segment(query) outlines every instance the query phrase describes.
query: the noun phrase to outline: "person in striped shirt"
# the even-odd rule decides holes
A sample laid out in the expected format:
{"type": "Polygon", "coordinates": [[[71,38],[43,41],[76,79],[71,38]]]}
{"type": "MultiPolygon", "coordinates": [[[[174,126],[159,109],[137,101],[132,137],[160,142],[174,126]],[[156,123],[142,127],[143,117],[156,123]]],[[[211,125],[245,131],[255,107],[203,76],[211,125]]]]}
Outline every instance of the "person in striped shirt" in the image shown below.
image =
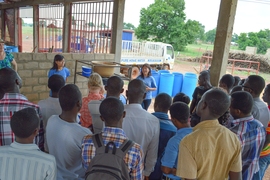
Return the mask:
{"type": "MultiPolygon", "coordinates": [[[[102,132],[102,136],[104,145],[106,146],[108,142],[114,142],[114,143],[118,149],[126,139],[128,139],[123,130],[122,127],[123,118],[125,117],[124,105],[120,100],[115,97],[109,97],[101,102],[99,109],[101,116],[101,120],[105,122],[105,127],[102,132]]],[[[126,154],[124,160],[128,167],[131,180],[143,180],[143,164],[142,151],[140,145],[136,143],[130,149],[126,154]]],[[[92,135],[86,135],[82,141],[82,162],[84,169],[88,169],[90,163],[96,154],[96,149],[93,142],[92,135]]]]}
{"type": "Polygon", "coordinates": [[[253,98],[250,93],[243,91],[238,92],[231,93],[231,98],[230,113],[233,117],[235,119],[231,121],[231,125],[230,130],[235,133],[238,137],[240,141],[241,145],[242,163],[242,180],[252,180],[253,176],[259,169],[259,159],[260,153],[264,145],[266,134],[265,129],[262,123],[254,118],[251,113],[253,105],[253,98]]]}
{"type": "Polygon", "coordinates": [[[39,128],[40,120],[36,113],[35,109],[29,107],[15,112],[10,121],[11,128],[15,135],[15,141],[9,145],[3,146],[0,147],[0,180],[12,180],[16,179],[25,180],[56,180],[56,176],[57,172],[56,163],[55,157],[40,151],[39,147],[35,144],[32,143],[35,137],[39,132],[39,128]]]}
{"type": "MultiPolygon", "coordinates": [[[[269,166],[270,162],[270,123],[269,121],[268,126],[266,129],[267,134],[266,137],[266,141],[265,141],[263,149],[260,155],[259,164],[260,170],[254,175],[253,179],[256,180],[262,180],[264,176],[265,172],[269,166]]],[[[263,97],[262,96],[263,101],[267,103],[268,104],[268,108],[270,111],[270,84],[268,84],[264,90],[263,97]]]]}
{"type": "Polygon", "coordinates": [[[22,81],[18,74],[12,69],[10,68],[2,68],[4,69],[0,69],[0,88],[3,94],[3,96],[0,100],[0,146],[9,145],[15,140],[15,136],[10,127],[10,120],[12,116],[15,112],[28,107],[34,108],[40,119],[40,126],[38,135],[35,138],[35,143],[39,146],[40,150],[44,151],[44,139],[43,122],[42,117],[39,106],[29,101],[24,95],[20,94],[20,90],[22,83],[22,81]]]}

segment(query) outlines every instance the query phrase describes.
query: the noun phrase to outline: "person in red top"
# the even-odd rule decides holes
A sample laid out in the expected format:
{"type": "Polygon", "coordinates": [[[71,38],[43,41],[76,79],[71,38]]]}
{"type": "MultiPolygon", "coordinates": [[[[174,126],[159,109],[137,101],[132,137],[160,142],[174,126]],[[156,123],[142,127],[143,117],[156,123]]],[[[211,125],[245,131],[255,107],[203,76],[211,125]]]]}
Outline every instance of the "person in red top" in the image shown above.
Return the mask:
{"type": "MultiPolygon", "coordinates": [[[[253,179],[254,180],[262,180],[265,173],[270,163],[270,120],[266,129],[266,134],[267,132],[265,143],[262,151],[260,155],[259,164],[260,169],[259,170],[258,172],[254,174],[253,179]]],[[[268,108],[270,111],[270,84],[268,84],[264,90],[263,97],[262,96],[263,101],[267,103],[268,104],[268,108]]]]}
{"type": "Polygon", "coordinates": [[[82,126],[88,128],[92,129],[92,118],[90,112],[88,108],[88,103],[92,100],[99,100],[104,98],[103,94],[105,93],[104,87],[101,76],[97,73],[92,73],[90,77],[89,76],[88,86],[89,92],[88,96],[83,98],[82,101],[82,107],[80,111],[81,116],[80,117],[80,121],[82,126]]]}

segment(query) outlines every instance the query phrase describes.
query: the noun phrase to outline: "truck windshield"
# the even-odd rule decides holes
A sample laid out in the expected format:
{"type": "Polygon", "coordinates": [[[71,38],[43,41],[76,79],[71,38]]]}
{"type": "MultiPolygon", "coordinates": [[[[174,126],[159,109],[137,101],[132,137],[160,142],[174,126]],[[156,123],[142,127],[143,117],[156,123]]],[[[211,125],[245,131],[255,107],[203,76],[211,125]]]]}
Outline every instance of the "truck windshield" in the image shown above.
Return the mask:
{"type": "Polygon", "coordinates": [[[172,46],[167,46],[167,54],[171,56],[172,60],[174,57],[174,51],[172,46]]]}

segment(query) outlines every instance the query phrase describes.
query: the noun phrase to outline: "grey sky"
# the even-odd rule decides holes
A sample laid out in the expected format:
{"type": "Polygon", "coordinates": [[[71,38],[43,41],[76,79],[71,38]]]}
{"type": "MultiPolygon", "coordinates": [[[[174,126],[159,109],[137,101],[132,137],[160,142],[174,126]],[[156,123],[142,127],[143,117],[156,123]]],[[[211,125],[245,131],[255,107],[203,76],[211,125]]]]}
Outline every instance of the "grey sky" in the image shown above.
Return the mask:
{"type": "MultiPolygon", "coordinates": [[[[238,4],[237,9],[234,26],[234,32],[238,34],[242,32],[257,32],[262,29],[270,29],[270,20],[269,22],[270,14],[270,0],[268,5],[266,0],[263,1],[267,3],[261,3],[247,2],[248,0],[238,0],[238,4]]],[[[197,20],[205,26],[205,30],[207,31],[215,28],[217,24],[218,14],[219,10],[220,0],[185,0],[186,4],[186,9],[185,11],[186,15],[186,19],[197,20]]],[[[138,27],[139,21],[140,11],[143,7],[147,8],[151,3],[154,3],[154,0],[126,0],[124,22],[129,22],[138,27]]],[[[255,0],[250,0],[248,1],[257,1],[255,0]]]]}

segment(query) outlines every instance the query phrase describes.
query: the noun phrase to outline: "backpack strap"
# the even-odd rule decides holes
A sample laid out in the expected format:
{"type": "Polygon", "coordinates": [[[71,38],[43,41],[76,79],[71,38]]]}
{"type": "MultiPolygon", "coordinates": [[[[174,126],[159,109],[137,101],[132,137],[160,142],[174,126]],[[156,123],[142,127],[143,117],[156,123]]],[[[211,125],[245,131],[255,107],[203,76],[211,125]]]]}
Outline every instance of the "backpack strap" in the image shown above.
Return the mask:
{"type": "Polygon", "coordinates": [[[103,146],[104,146],[103,141],[103,139],[101,133],[100,133],[93,135],[92,138],[95,148],[97,149],[103,146]]]}
{"type": "Polygon", "coordinates": [[[123,144],[118,148],[122,150],[121,151],[125,154],[127,153],[134,144],[134,142],[128,139],[126,139],[123,144]]]}

